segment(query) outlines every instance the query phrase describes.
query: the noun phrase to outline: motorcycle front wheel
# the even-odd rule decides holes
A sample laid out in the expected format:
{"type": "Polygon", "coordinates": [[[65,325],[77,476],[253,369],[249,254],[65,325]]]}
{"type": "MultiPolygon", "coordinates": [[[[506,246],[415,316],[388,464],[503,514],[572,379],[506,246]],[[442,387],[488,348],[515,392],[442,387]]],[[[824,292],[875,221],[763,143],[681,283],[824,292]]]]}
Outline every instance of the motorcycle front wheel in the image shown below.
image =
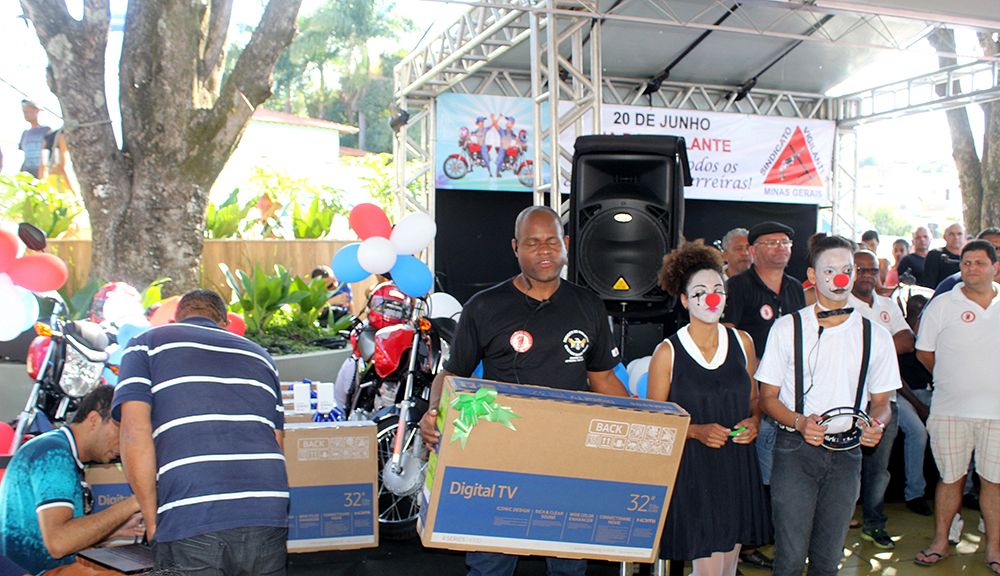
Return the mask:
{"type": "Polygon", "coordinates": [[[447,177],[451,179],[459,179],[465,176],[469,169],[465,161],[460,156],[453,154],[446,159],[443,164],[443,170],[447,177]]]}
{"type": "Polygon", "coordinates": [[[523,185],[530,188],[534,186],[533,167],[533,162],[529,161],[524,161],[518,168],[516,174],[519,182],[523,185]]]}
{"type": "MultiPolygon", "coordinates": [[[[378,465],[379,533],[381,538],[392,540],[404,540],[418,537],[416,526],[419,511],[420,492],[407,496],[398,496],[385,488],[382,481],[382,473],[386,463],[390,461],[398,427],[398,417],[393,416],[378,423],[376,440],[378,448],[378,465]]],[[[407,428],[403,449],[404,453],[410,449],[414,441],[420,441],[418,424],[407,428]]]]}

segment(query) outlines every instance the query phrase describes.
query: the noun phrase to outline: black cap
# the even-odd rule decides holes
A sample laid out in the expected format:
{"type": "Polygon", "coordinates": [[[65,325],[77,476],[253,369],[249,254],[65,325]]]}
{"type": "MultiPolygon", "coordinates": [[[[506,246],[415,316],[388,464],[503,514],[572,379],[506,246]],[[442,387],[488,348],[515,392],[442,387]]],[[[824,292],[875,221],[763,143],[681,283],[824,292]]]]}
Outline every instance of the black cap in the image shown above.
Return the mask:
{"type": "Polygon", "coordinates": [[[786,234],[790,239],[794,237],[794,230],[790,227],[781,223],[772,221],[768,221],[757,224],[750,228],[748,235],[748,240],[749,244],[754,244],[759,237],[767,234],[780,233],[786,234]]]}

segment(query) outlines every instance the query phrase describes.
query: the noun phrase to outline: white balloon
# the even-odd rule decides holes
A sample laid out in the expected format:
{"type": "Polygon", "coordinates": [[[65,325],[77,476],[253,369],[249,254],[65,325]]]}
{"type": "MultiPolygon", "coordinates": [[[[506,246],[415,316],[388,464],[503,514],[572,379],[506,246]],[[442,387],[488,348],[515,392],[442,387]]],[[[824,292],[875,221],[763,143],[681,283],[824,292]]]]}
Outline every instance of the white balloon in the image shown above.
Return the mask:
{"type": "Polygon", "coordinates": [[[361,242],[357,254],[358,261],[362,268],[373,274],[383,274],[392,269],[396,262],[397,254],[392,244],[389,239],[383,237],[373,236],[361,242]]]}
{"type": "Polygon", "coordinates": [[[642,375],[648,373],[649,366],[652,356],[647,356],[635,359],[628,363],[626,369],[629,381],[625,383],[631,393],[635,394],[637,393],[636,389],[638,382],[642,375]]]}
{"type": "Polygon", "coordinates": [[[437,292],[430,295],[429,300],[430,318],[451,318],[457,321],[459,318],[462,310],[462,306],[458,300],[448,293],[442,292],[437,292]]]}
{"type": "Polygon", "coordinates": [[[396,224],[391,233],[390,239],[397,253],[406,255],[415,254],[427,247],[436,235],[436,224],[430,216],[422,212],[415,212],[404,217],[396,224]]]}
{"type": "Polygon", "coordinates": [[[105,321],[119,325],[123,324],[123,319],[143,316],[144,310],[141,303],[131,296],[124,292],[116,290],[108,293],[102,310],[102,314],[105,321]]]}
{"type": "Polygon", "coordinates": [[[23,332],[29,329],[38,319],[39,309],[37,300],[32,292],[17,286],[1,286],[0,291],[0,341],[9,341],[14,339],[23,332]]]}

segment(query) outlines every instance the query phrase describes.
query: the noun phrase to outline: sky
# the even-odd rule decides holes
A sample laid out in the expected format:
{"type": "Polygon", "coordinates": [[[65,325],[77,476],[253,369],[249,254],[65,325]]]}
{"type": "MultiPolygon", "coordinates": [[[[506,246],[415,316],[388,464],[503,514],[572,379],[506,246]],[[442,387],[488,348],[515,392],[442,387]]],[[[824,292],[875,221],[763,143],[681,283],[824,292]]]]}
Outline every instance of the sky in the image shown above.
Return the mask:
{"type": "MultiPolygon", "coordinates": [[[[58,100],[47,89],[44,74],[46,59],[33,30],[22,17],[18,2],[0,2],[0,52],[7,56],[0,60],[0,149],[6,154],[2,173],[9,174],[17,170],[20,162],[17,141],[25,125],[21,117],[20,100],[26,97],[34,100],[45,109],[41,116],[41,123],[56,127],[60,125],[58,100]]],[[[924,165],[951,159],[950,139],[944,113],[936,112],[873,123],[859,128],[861,159],[872,155],[879,163],[924,165]]],[[[460,3],[429,0],[396,0],[397,12],[411,18],[415,30],[399,41],[398,46],[411,51],[422,38],[434,38],[467,8],[460,3]]],[[[916,70],[887,70],[883,67],[870,69],[855,75],[853,85],[843,85],[833,90],[842,93],[883,82],[885,78],[895,78],[915,74],[916,70]]],[[[254,24],[259,18],[262,0],[237,0],[233,24],[254,24]]],[[[970,107],[970,117],[975,135],[982,135],[982,115],[977,108],[970,107]]],[[[307,13],[320,4],[323,0],[305,0],[301,13],[307,13]]],[[[112,0],[113,13],[122,15],[126,0],[112,0]]],[[[117,62],[120,53],[112,42],[108,55],[108,62],[117,62]]],[[[79,12],[83,0],[69,0],[70,10],[79,12]]],[[[973,41],[959,36],[959,43],[973,41]]],[[[898,194],[907,195],[907,190],[899,190],[898,194]]],[[[933,58],[929,56],[930,67],[934,65],[933,58]]],[[[116,99],[108,98],[113,105],[116,99]]]]}

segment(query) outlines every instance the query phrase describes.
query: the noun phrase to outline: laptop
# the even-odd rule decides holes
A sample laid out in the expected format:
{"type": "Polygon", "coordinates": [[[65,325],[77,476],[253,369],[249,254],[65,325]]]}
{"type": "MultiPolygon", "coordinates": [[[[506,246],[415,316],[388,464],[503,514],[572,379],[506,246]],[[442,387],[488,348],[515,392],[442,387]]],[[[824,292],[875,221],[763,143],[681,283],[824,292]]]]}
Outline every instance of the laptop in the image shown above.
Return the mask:
{"type": "Polygon", "coordinates": [[[154,566],[152,551],[149,546],[142,544],[129,544],[123,546],[101,547],[91,548],[78,552],[78,556],[105,567],[127,574],[143,573],[151,570],[154,566]]]}

